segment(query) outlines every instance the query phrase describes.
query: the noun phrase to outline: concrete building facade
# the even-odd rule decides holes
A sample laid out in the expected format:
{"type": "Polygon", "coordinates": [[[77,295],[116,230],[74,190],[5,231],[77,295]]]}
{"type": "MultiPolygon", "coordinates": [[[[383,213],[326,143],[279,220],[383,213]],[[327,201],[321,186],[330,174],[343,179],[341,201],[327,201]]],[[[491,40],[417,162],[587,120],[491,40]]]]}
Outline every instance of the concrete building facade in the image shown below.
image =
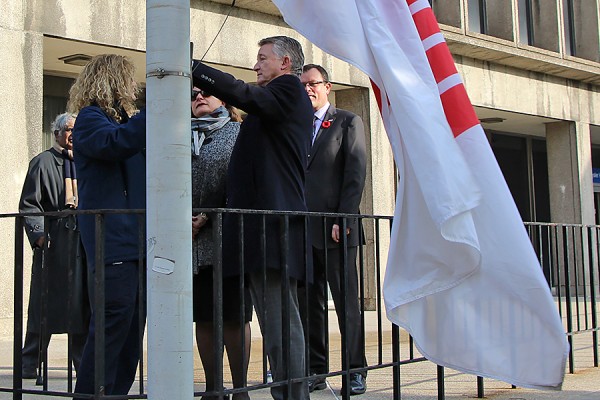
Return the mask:
{"type": "MultiPolygon", "coordinates": [[[[474,105],[524,220],[594,224],[598,222],[596,210],[600,202],[593,180],[593,167],[600,168],[600,77],[599,0],[430,0],[474,105]]],[[[0,128],[3,133],[2,162],[0,214],[15,213],[29,159],[50,145],[49,123],[64,109],[70,85],[88,56],[113,52],[130,56],[138,67],[138,82],[145,82],[145,1],[107,0],[81,1],[77,0],[7,0],[0,16],[0,128]]],[[[230,0],[191,0],[191,34],[195,58],[201,58],[216,35],[216,40],[203,59],[249,82],[256,80],[253,72],[258,40],[267,36],[285,34],[296,38],[303,44],[307,63],[318,63],[328,69],[334,84],[333,104],[361,115],[367,128],[368,176],[361,211],[366,214],[391,215],[394,207],[395,175],[391,151],[367,77],[355,68],[326,54],[287,26],[270,0],[238,0],[232,11],[230,0]],[[217,35],[229,11],[229,16],[221,32],[217,35]]],[[[0,287],[12,288],[14,276],[14,218],[0,218],[0,287]]],[[[369,308],[374,306],[376,269],[373,255],[377,250],[385,262],[386,247],[373,247],[374,226],[367,224],[367,263],[365,275],[369,308]]],[[[12,331],[13,289],[0,291],[0,336],[12,331]]],[[[28,256],[26,251],[25,293],[28,287],[28,256]]],[[[387,229],[381,229],[381,241],[386,244],[387,229]]]]}

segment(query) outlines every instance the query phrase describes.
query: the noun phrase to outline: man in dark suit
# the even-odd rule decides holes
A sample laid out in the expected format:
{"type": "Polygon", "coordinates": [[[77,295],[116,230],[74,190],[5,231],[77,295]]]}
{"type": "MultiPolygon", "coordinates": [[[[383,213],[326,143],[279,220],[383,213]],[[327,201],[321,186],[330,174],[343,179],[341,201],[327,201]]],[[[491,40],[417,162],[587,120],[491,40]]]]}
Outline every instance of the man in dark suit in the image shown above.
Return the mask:
{"type": "MultiPolygon", "coordinates": [[[[301,80],[311,100],[314,112],[312,146],[309,154],[306,182],[306,195],[309,211],[333,213],[358,213],[366,176],[366,148],[363,122],[360,117],[350,112],[336,108],[327,101],[331,86],[327,71],[319,65],[310,64],[304,66],[301,80]]],[[[310,233],[313,249],[314,283],[306,288],[309,309],[307,322],[310,356],[309,369],[311,374],[327,374],[327,347],[325,326],[326,310],[325,283],[329,283],[337,314],[342,341],[346,341],[348,358],[347,364],[343,353],[342,367],[361,368],[366,365],[363,334],[361,327],[361,313],[358,298],[358,281],[356,267],[357,248],[361,242],[362,229],[356,218],[346,218],[347,254],[345,266],[343,266],[343,249],[341,241],[343,219],[325,218],[313,218],[310,225],[310,233]]],[[[350,395],[363,394],[366,390],[366,372],[351,372],[350,377],[350,395]]],[[[309,391],[324,389],[326,385],[325,378],[313,378],[309,383],[309,391]]],[[[346,380],[343,378],[342,393],[346,391],[346,380]]]]}
{"type": "MultiPolygon", "coordinates": [[[[311,134],[312,106],[299,79],[304,59],[301,45],[294,39],[282,35],[261,40],[254,70],[257,74],[257,86],[237,80],[232,76],[198,62],[193,65],[193,84],[227,103],[246,111],[248,115],[242,124],[230,161],[227,177],[227,207],[246,209],[307,211],[304,194],[305,175],[311,134]]],[[[305,376],[305,346],[297,296],[297,282],[311,275],[310,260],[306,255],[310,250],[304,238],[304,219],[300,217],[266,216],[247,214],[243,216],[243,252],[240,248],[240,219],[238,215],[229,214],[224,217],[223,255],[224,275],[246,274],[275,382],[305,376]],[[263,231],[266,239],[263,247],[261,239],[263,231]]],[[[275,399],[309,400],[307,382],[272,387],[271,392],[275,399]]]]}

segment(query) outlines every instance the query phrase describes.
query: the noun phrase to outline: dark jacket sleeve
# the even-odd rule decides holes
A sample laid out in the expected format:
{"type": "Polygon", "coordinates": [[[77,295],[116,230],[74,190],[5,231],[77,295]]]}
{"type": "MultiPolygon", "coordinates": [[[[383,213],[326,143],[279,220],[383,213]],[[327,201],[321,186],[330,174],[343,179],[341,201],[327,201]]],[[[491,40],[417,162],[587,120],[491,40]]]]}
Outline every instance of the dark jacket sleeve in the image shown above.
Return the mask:
{"type": "Polygon", "coordinates": [[[292,75],[283,75],[273,80],[264,87],[249,84],[237,79],[231,75],[218,70],[196,61],[193,67],[193,77],[194,85],[206,91],[222,100],[251,114],[257,115],[258,117],[277,121],[285,119],[289,115],[288,104],[290,99],[297,95],[293,90],[294,86],[289,84],[289,80],[299,79],[292,75]]]}
{"type": "Polygon", "coordinates": [[[120,124],[109,117],[98,107],[91,106],[82,109],[77,118],[73,137],[78,151],[90,159],[97,159],[115,161],[127,159],[137,153],[145,147],[146,135],[146,113],[144,109],[124,123],[120,124]]]}
{"type": "Polygon", "coordinates": [[[338,212],[343,213],[356,213],[359,207],[364,187],[366,175],[366,148],[364,126],[362,119],[358,116],[354,114],[348,114],[346,120],[344,121],[346,133],[343,137],[342,147],[344,155],[344,169],[342,187],[339,200],[338,212]]]}
{"type": "MultiPolygon", "coordinates": [[[[44,212],[43,201],[43,175],[41,157],[38,156],[31,160],[22,190],[19,206],[19,213],[25,213],[44,212]]],[[[44,235],[44,216],[28,216],[24,218],[25,230],[28,238],[32,247],[34,247],[36,241],[44,235]]]]}

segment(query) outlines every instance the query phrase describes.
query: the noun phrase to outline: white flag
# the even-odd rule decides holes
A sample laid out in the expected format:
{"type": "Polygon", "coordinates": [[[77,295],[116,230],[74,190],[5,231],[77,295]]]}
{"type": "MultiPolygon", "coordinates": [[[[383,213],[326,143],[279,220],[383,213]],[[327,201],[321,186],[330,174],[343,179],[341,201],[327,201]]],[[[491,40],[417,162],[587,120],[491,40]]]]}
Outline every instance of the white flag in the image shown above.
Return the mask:
{"type": "Polygon", "coordinates": [[[463,85],[427,0],[273,0],[289,25],[326,52],[358,67],[372,79],[386,129],[398,168],[401,172],[384,287],[384,296],[388,318],[409,332],[423,355],[437,364],[473,374],[502,380],[521,387],[559,389],[563,381],[568,345],[556,307],[520,217],[463,85]]]}

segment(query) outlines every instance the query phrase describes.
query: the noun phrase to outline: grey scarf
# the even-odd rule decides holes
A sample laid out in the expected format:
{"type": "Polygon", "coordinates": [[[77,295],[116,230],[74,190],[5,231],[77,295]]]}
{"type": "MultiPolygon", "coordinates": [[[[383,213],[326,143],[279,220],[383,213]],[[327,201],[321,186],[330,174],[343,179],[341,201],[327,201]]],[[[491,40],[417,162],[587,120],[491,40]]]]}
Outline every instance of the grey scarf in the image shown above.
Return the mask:
{"type": "Polygon", "coordinates": [[[220,106],[211,113],[205,116],[198,118],[192,118],[191,124],[192,128],[192,152],[195,156],[199,156],[200,149],[205,139],[211,136],[213,132],[223,127],[230,119],[229,113],[224,106],[220,106]]]}

